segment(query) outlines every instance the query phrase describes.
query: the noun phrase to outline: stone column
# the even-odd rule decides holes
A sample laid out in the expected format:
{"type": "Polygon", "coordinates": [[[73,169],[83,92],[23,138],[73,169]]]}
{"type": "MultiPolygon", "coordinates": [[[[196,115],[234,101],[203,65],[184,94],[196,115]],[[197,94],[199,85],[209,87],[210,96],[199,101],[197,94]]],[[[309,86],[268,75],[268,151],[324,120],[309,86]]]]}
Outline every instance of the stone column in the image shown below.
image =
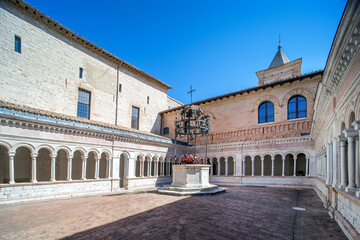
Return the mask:
{"type": "Polygon", "coordinates": [[[143,167],[144,163],[144,160],[142,159],[140,160],[139,158],[139,164],[140,162],[139,167],[139,177],[143,177],[143,173],[144,165],[143,167]]]}
{"type": "Polygon", "coordinates": [[[341,170],[341,187],[346,187],[347,174],[346,167],[346,142],[345,138],[340,138],[340,152],[341,170]]]}
{"type": "Polygon", "coordinates": [[[213,161],[214,160],[210,159],[210,175],[213,175],[213,161]]]}
{"type": "Polygon", "coordinates": [[[67,179],[65,180],[70,181],[72,180],[72,165],[73,155],[69,155],[68,158],[68,160],[67,165],[68,163],[67,170],[67,179]]]}
{"type": "Polygon", "coordinates": [[[347,133],[348,145],[348,182],[349,180],[347,188],[354,188],[356,187],[355,182],[355,145],[354,136],[349,136],[347,133]]]}
{"type": "MultiPolygon", "coordinates": [[[[112,157],[108,157],[107,162],[107,174],[106,178],[109,179],[111,178],[111,174],[112,164],[113,159],[112,157]]],[[[119,174],[121,170],[120,168],[121,168],[120,164],[119,163],[119,174]]],[[[125,168],[126,159],[124,159],[124,166],[125,168]]]]}
{"type": "Polygon", "coordinates": [[[100,162],[101,156],[100,156],[96,159],[95,172],[95,179],[99,179],[99,172],[100,162]]]}
{"type": "Polygon", "coordinates": [[[37,155],[36,153],[32,153],[31,158],[32,156],[32,166],[31,171],[32,169],[31,174],[32,172],[31,177],[31,181],[32,183],[36,183],[37,181],[37,174],[36,159],[37,155]]]}
{"type": "Polygon", "coordinates": [[[57,154],[52,154],[51,157],[51,175],[50,180],[51,182],[55,182],[55,163],[57,154]]]}
{"type": "Polygon", "coordinates": [[[157,177],[158,175],[158,161],[157,159],[154,163],[154,176],[157,177]]]}
{"type": "Polygon", "coordinates": [[[286,156],[285,155],[285,159],[282,155],[282,176],[285,176],[285,160],[286,156]]]}
{"type": "Polygon", "coordinates": [[[82,180],[86,180],[86,171],[87,163],[87,159],[84,155],[82,158],[82,180]]]}
{"type": "Polygon", "coordinates": [[[253,158],[251,159],[252,163],[252,176],[254,176],[254,164],[255,158],[253,158]]]}
{"type": "Polygon", "coordinates": [[[170,162],[166,162],[166,170],[167,168],[166,172],[166,176],[170,176],[170,162]]]}
{"type": "Polygon", "coordinates": [[[274,176],[274,164],[275,156],[274,159],[271,155],[270,158],[271,156],[272,167],[271,172],[271,176],[274,176]]]}
{"type": "Polygon", "coordinates": [[[293,175],[294,176],[296,176],[296,168],[297,160],[297,156],[293,156],[294,161],[292,162],[294,162],[293,175]]]}
{"type": "Polygon", "coordinates": [[[357,188],[360,187],[360,183],[359,166],[359,137],[356,137],[355,140],[355,184],[357,188]]]}
{"type": "Polygon", "coordinates": [[[147,172],[149,172],[148,176],[152,176],[152,172],[151,174],[152,170],[152,164],[153,160],[150,160],[149,163],[149,171],[147,172]]]}
{"type": "Polygon", "coordinates": [[[14,168],[14,157],[16,153],[14,152],[9,152],[9,184],[15,184],[14,168]]]}
{"type": "Polygon", "coordinates": [[[265,158],[261,157],[261,176],[264,176],[264,159],[265,158]]]}
{"type": "Polygon", "coordinates": [[[217,159],[218,164],[217,168],[218,168],[217,174],[219,177],[220,173],[221,167],[220,159],[217,159]]]}
{"type": "Polygon", "coordinates": [[[246,168],[245,160],[245,158],[242,162],[242,176],[246,176],[246,171],[245,166],[246,168]]]}
{"type": "Polygon", "coordinates": [[[332,174],[333,179],[332,181],[332,185],[333,187],[337,186],[337,149],[338,143],[335,137],[332,142],[332,174]]]}
{"type": "Polygon", "coordinates": [[[225,176],[229,175],[228,174],[228,161],[229,160],[225,159],[225,176]]]}
{"type": "Polygon", "coordinates": [[[309,159],[310,158],[306,157],[306,165],[305,172],[305,176],[308,176],[309,168],[309,159]]]}
{"type": "Polygon", "coordinates": [[[160,175],[163,176],[164,176],[165,171],[164,170],[164,161],[161,161],[160,166],[160,175]]]}
{"type": "Polygon", "coordinates": [[[331,184],[331,177],[330,175],[331,171],[330,167],[331,161],[331,157],[330,153],[331,149],[330,144],[327,144],[326,149],[326,184],[329,185],[331,184]]]}

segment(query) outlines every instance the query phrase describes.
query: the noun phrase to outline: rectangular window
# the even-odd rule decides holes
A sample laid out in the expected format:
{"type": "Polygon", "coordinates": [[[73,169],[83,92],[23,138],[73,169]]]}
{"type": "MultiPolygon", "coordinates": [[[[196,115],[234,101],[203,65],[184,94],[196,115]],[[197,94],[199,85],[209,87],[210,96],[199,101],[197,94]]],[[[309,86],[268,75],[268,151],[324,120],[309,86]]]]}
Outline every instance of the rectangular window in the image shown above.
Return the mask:
{"type": "Polygon", "coordinates": [[[148,95],[147,98],[147,104],[149,104],[150,99],[148,95]]]}
{"type": "Polygon", "coordinates": [[[83,68],[80,67],[79,70],[79,78],[83,78],[83,68]]]}
{"type": "Polygon", "coordinates": [[[19,53],[21,53],[21,38],[17,36],[15,36],[15,51],[19,53]]]}
{"type": "Polygon", "coordinates": [[[132,109],[131,124],[131,128],[135,129],[139,129],[139,108],[133,106],[132,109]]]}
{"type": "Polygon", "coordinates": [[[122,86],[123,85],[119,84],[119,92],[123,91],[122,90],[122,86]]]}
{"type": "Polygon", "coordinates": [[[91,93],[88,91],[82,89],[78,89],[78,101],[77,112],[77,116],[80,117],[89,119],[90,109],[90,101],[91,93]]]}

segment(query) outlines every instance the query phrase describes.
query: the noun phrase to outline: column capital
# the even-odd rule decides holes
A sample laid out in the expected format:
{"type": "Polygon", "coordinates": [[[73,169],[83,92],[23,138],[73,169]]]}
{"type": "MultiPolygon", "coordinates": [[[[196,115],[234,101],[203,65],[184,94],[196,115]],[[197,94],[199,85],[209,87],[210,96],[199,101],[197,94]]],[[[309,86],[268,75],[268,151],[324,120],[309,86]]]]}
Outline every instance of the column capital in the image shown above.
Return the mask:
{"type": "Polygon", "coordinates": [[[355,129],[350,128],[352,129],[345,129],[343,132],[345,137],[349,138],[347,139],[353,138],[359,135],[359,132],[354,130],[355,129]]]}
{"type": "Polygon", "coordinates": [[[31,153],[31,157],[34,158],[35,158],[39,155],[36,153],[31,153]]]}
{"type": "Polygon", "coordinates": [[[52,158],[56,158],[57,156],[56,152],[55,154],[51,154],[51,156],[52,158]]]}
{"type": "Polygon", "coordinates": [[[16,154],[16,152],[10,152],[8,153],[9,157],[14,157],[16,154]]]}
{"type": "Polygon", "coordinates": [[[351,124],[354,128],[355,130],[360,131],[360,120],[357,120],[355,121],[351,124]]]}

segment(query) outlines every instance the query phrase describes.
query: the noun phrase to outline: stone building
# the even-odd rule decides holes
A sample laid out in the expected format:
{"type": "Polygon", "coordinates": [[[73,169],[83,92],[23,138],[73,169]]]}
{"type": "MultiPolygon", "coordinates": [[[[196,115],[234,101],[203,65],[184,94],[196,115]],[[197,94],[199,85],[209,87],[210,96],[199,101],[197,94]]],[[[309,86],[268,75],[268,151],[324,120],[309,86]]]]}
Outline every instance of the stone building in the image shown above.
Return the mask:
{"type": "MultiPolygon", "coordinates": [[[[171,167],[174,154],[174,120],[184,106],[166,94],[170,86],[106,51],[68,29],[22,1],[7,0],[0,2],[0,55],[0,121],[0,203],[31,200],[156,186],[171,181],[171,167]]],[[[342,17],[324,70],[301,75],[302,58],[291,61],[287,58],[280,45],[276,54],[268,69],[257,72],[258,86],[195,102],[211,119],[211,131],[208,137],[198,137],[198,154],[206,155],[211,166],[211,182],[224,185],[252,185],[284,187],[310,187],[315,189],[321,199],[349,238],[359,238],[360,226],[359,128],[360,120],[360,0],[348,1],[342,17]]],[[[186,144],[186,139],[177,139],[177,155],[193,151],[193,140],[186,144]]]]}

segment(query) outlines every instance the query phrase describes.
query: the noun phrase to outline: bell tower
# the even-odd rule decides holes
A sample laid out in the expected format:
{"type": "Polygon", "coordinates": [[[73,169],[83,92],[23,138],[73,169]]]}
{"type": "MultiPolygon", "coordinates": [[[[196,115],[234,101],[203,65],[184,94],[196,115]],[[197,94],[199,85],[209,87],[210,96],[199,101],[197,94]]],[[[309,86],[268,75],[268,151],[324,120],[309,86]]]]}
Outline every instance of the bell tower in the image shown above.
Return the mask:
{"type": "Polygon", "coordinates": [[[282,80],[289,78],[292,78],[301,75],[301,70],[302,58],[296,59],[298,60],[291,61],[287,58],[282,49],[281,43],[279,37],[279,41],[278,50],[271,63],[268,69],[256,72],[256,74],[259,80],[258,82],[259,86],[282,80]]]}

